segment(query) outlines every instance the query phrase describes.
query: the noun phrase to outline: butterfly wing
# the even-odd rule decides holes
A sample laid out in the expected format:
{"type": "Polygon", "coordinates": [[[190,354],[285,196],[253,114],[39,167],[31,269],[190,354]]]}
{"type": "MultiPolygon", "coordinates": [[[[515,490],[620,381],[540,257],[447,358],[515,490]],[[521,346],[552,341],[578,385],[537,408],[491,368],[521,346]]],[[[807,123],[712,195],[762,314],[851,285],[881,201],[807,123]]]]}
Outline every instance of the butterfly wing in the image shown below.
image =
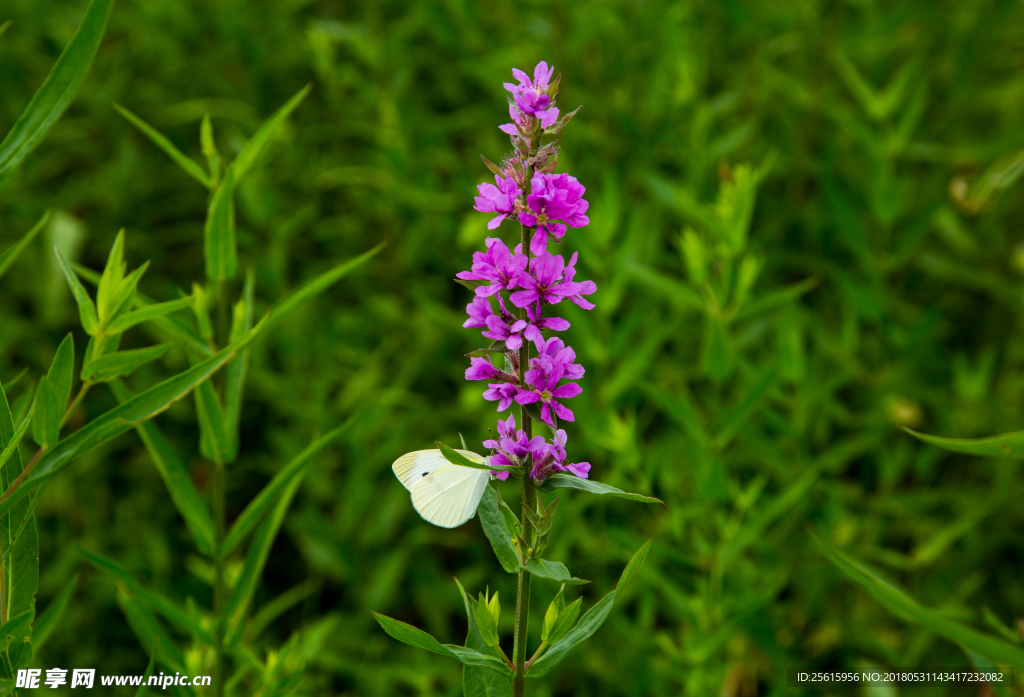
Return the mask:
{"type": "Polygon", "coordinates": [[[474,516],[490,477],[489,471],[459,466],[447,463],[420,477],[412,488],[412,500],[414,507],[426,521],[441,527],[453,528],[463,524],[474,516]]]}
{"type": "Polygon", "coordinates": [[[397,459],[393,464],[393,471],[405,488],[411,492],[416,483],[431,472],[448,463],[438,449],[409,452],[397,459]]]}

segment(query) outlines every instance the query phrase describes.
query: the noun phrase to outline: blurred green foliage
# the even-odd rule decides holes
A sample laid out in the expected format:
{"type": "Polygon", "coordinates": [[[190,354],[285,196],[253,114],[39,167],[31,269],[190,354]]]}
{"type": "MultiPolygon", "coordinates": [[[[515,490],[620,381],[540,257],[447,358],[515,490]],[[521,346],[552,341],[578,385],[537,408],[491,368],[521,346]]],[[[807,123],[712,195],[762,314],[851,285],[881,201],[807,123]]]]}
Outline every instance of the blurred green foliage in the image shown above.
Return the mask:
{"type": "MultiPolygon", "coordinates": [[[[55,211],[47,228],[0,281],[0,379],[44,373],[67,330],[84,346],[74,304],[51,250],[98,270],[122,225],[130,266],[153,261],[139,290],[164,301],[202,277],[206,192],[112,108],[117,101],[200,162],[200,120],[209,111],[222,153],[230,160],[266,117],[309,81],[314,88],[236,195],[240,267],[255,270],[257,310],[305,280],[386,240],[385,252],[255,344],[242,422],[241,455],[229,474],[228,521],[313,437],[358,411],[357,424],[319,459],[299,491],[255,598],[257,608],[289,589],[300,602],[270,625],[268,649],[300,627],[309,669],[300,692],[311,695],[461,695],[460,667],[391,641],[372,620],[371,609],[414,623],[446,642],[460,643],[467,624],[455,575],[473,598],[486,585],[511,600],[515,579],[502,573],[477,522],[451,532],[423,524],[389,469],[396,456],[435,442],[484,439],[495,413],[461,377],[475,335],[459,328],[470,293],[450,280],[485,238],[487,215],[471,211],[475,183],[490,179],[478,155],[496,160],[509,146],[496,126],[508,120],[501,81],[544,58],[563,75],[560,103],[584,108],[562,135],[560,166],[587,185],[592,225],[567,235],[566,250],[580,250],[580,277],[597,281],[596,311],[567,310],[570,341],[587,369],[569,440],[572,459],[591,461],[595,479],[666,500],[664,509],[564,492],[548,554],[593,583],[582,590],[585,608],[612,588],[631,551],[655,536],[646,566],[598,634],[531,690],[540,695],[782,694],[786,666],[963,666],[969,660],[957,646],[889,612],[829,562],[806,528],[888,575],[925,606],[1012,642],[1024,604],[1020,461],[947,454],[899,432],[900,424],[940,435],[983,436],[1024,427],[1021,275],[1020,116],[1024,101],[1024,5],[1009,0],[813,1],[346,2],[331,0],[122,2],[115,7],[106,38],[75,102],[0,195],[0,249],[17,240],[50,207],[55,211]],[[755,170],[761,177],[747,235],[724,255],[757,259],[746,307],[806,280],[787,302],[724,318],[699,291],[702,282],[736,290],[722,263],[694,266],[695,242],[714,236],[715,200],[755,170]]],[[[80,571],[64,620],[35,659],[35,666],[97,667],[104,673],[141,673],[148,661],[117,605],[115,585],[83,562],[79,547],[118,559],[135,577],[173,597],[210,600],[205,572],[140,440],[127,434],[54,478],[38,508],[42,608],[80,571]]],[[[78,25],[84,1],[6,0],[1,18],[15,21],[0,40],[0,131],[11,126],[78,25]]],[[[157,421],[204,493],[211,465],[200,456],[191,400],[182,400],[157,421]]],[[[176,347],[128,380],[144,386],[188,364],[176,347]]],[[[530,635],[535,646],[553,588],[536,582],[530,635]]],[[[117,404],[112,393],[97,388],[84,402],[90,416],[117,404]]],[[[958,688],[905,690],[905,694],[966,694],[958,688]]],[[[512,634],[508,611],[497,631],[512,634]]]]}

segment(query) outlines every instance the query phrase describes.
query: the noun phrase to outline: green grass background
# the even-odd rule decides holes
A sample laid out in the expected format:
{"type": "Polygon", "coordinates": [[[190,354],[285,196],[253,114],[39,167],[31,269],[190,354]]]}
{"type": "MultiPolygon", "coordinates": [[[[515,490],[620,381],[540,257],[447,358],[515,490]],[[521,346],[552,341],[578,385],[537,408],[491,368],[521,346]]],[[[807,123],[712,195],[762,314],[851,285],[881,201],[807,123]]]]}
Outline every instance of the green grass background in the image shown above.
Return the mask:
{"type": "MultiPolygon", "coordinates": [[[[120,102],[199,160],[199,120],[209,111],[222,152],[231,157],[266,116],[309,81],[314,89],[236,197],[240,257],[255,270],[260,307],[333,265],[387,240],[385,251],[257,344],[242,422],[242,456],[229,474],[229,521],[309,439],[359,410],[358,426],[318,459],[292,508],[257,595],[257,605],[311,578],[317,589],[273,626],[268,650],[300,628],[312,648],[302,695],[461,695],[459,664],[395,643],[376,626],[371,609],[414,623],[446,642],[461,643],[466,626],[454,575],[472,592],[498,588],[506,610],[500,628],[510,646],[515,577],[503,574],[476,522],[452,532],[427,526],[389,469],[397,455],[441,441],[483,440],[496,413],[461,376],[477,337],[460,326],[470,293],[450,280],[482,245],[488,216],[471,211],[475,184],[490,178],[478,156],[497,160],[507,149],[504,80],[544,59],[563,75],[560,105],[584,107],[563,134],[560,167],[586,184],[592,224],[568,234],[564,251],[580,250],[580,276],[597,281],[596,311],[566,308],[570,341],[587,370],[568,439],[573,460],[590,460],[594,479],[665,499],[665,508],[564,494],[549,554],[594,583],[581,590],[588,605],[610,589],[633,550],[656,537],[646,568],[601,631],[545,680],[530,684],[536,695],[783,695],[785,666],[960,666],[969,664],[959,647],[889,613],[829,564],[807,532],[809,527],[902,585],[923,604],[982,628],[985,607],[1006,626],[1024,614],[1020,462],[940,453],[897,430],[901,423],[943,435],[976,436],[1024,428],[1021,276],[1013,264],[1024,224],[1018,186],[970,216],[953,205],[948,188],[1024,145],[1024,5],[1009,0],[600,2],[244,0],[120,1],[92,70],[74,104],[0,196],[0,249],[16,239],[50,206],[55,222],[0,283],[0,380],[27,366],[38,376],[69,329],[84,347],[73,302],[49,251],[54,244],[92,269],[101,267],[118,228],[126,226],[129,263],[153,262],[139,289],[164,301],[203,276],[204,191],[110,107],[120,102]],[[683,303],[675,286],[686,279],[678,235],[694,221],[680,200],[712,201],[730,166],[774,157],[753,216],[750,247],[766,261],[754,296],[814,276],[819,285],[797,301],[732,325],[727,341],[735,366],[725,377],[708,377],[700,359],[706,320],[683,303]]],[[[82,575],[68,614],[34,665],[141,674],[148,660],[117,607],[113,582],[84,565],[78,547],[112,555],[144,581],[178,599],[209,600],[185,529],[136,435],[127,434],[56,477],[39,507],[42,608],[74,572],[82,575]]],[[[0,16],[15,23],[0,41],[0,130],[10,127],[76,28],[84,1],[5,0],[0,16]]],[[[203,492],[209,487],[189,399],[158,419],[203,492]]],[[[187,365],[178,349],[130,380],[138,388],[187,365]]],[[[553,587],[534,583],[533,644],[553,587]]],[[[99,388],[86,399],[86,414],[98,415],[115,401],[99,388]]],[[[921,687],[903,694],[979,694],[962,688],[921,687]]],[[[138,331],[127,347],[150,342],[138,331]]]]}

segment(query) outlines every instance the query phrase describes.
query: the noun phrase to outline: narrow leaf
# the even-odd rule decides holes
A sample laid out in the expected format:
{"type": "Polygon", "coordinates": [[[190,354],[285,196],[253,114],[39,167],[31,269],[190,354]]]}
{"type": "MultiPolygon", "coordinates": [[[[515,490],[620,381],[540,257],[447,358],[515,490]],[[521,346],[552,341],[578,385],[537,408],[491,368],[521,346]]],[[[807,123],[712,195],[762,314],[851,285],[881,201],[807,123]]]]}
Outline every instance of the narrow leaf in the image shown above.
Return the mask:
{"type": "Polygon", "coordinates": [[[225,608],[224,615],[228,623],[227,646],[234,646],[240,638],[244,620],[250,603],[270,553],[271,548],[294,496],[302,480],[302,475],[292,479],[280,496],[271,513],[258,528],[251,543],[239,578],[225,608]]]}
{"type": "Polygon", "coordinates": [[[22,420],[22,421],[11,437],[7,440],[5,446],[0,454],[0,470],[4,467],[13,454],[16,452],[19,445],[26,433],[33,416],[33,412],[31,409],[22,420]]]}
{"type": "Polygon", "coordinates": [[[147,652],[156,653],[158,661],[172,670],[183,673],[188,672],[185,666],[184,659],[166,631],[148,609],[132,596],[127,591],[123,586],[119,586],[117,596],[118,603],[141,644],[147,652]]]}
{"type": "Polygon", "coordinates": [[[603,598],[582,616],[577,625],[571,630],[559,641],[554,644],[531,665],[527,673],[527,677],[534,678],[541,677],[549,673],[576,646],[592,636],[601,626],[613,607],[616,594],[614,590],[603,598]]]}
{"type": "Polygon", "coordinates": [[[426,632],[404,622],[399,621],[376,612],[370,612],[381,627],[387,634],[401,642],[411,646],[429,651],[444,656],[455,658],[454,654],[432,636],[426,632]]]}
{"type": "Polygon", "coordinates": [[[548,477],[544,482],[541,488],[542,491],[549,491],[555,489],[575,489],[601,495],[609,495],[630,500],[648,503],[665,503],[659,499],[638,494],[626,492],[612,486],[588,479],[583,479],[576,476],[562,473],[557,473],[548,477]]]}
{"type": "Polygon", "coordinates": [[[159,636],[155,642],[153,651],[151,651],[150,659],[142,679],[142,682],[139,688],[136,692],[135,697],[145,697],[148,695],[149,679],[153,674],[155,669],[155,664],[157,655],[157,651],[159,647],[159,636]]]}
{"type": "Polygon", "coordinates": [[[518,573],[520,567],[519,556],[512,544],[512,537],[506,526],[504,517],[499,509],[498,495],[493,485],[489,484],[484,492],[477,510],[483,529],[490,542],[496,556],[503,569],[508,573],[518,573]]]}
{"type": "Polygon", "coordinates": [[[787,304],[805,294],[817,286],[820,281],[818,278],[812,277],[789,286],[769,292],[743,305],[733,319],[743,319],[787,304]]]}
{"type": "MultiPolygon", "coordinates": [[[[200,552],[213,555],[214,547],[214,537],[212,520],[208,507],[196,490],[185,467],[155,424],[148,421],[135,426],[136,431],[142,440],[172,499],[193,537],[200,552]]],[[[128,387],[119,379],[107,383],[121,405],[135,396],[128,387]]]]}
{"type": "Polygon", "coordinates": [[[237,270],[237,245],[235,233],[233,201],[234,179],[233,171],[229,169],[211,198],[204,228],[204,250],[207,278],[213,280],[224,280],[233,278],[237,270]]]}
{"type": "Polygon", "coordinates": [[[56,627],[69,603],[78,580],[78,574],[75,574],[62,588],[57,595],[35,621],[32,630],[32,643],[34,652],[38,653],[56,627]]]}
{"type": "Polygon", "coordinates": [[[306,85],[263,123],[238,154],[230,167],[226,177],[233,177],[235,182],[240,182],[252,167],[264,150],[277,129],[284,121],[299,105],[312,89],[312,85],[306,85]]]}
{"type": "Polygon", "coordinates": [[[562,609],[552,623],[547,640],[549,644],[554,644],[561,640],[572,628],[580,614],[582,605],[582,598],[579,598],[566,608],[562,609]]]}
{"type": "Polygon", "coordinates": [[[36,393],[33,422],[33,438],[38,445],[43,448],[48,448],[57,442],[60,419],[63,413],[59,408],[55,391],[50,380],[44,377],[39,383],[36,393]]]}
{"type": "Polygon", "coordinates": [[[8,511],[38,484],[67,467],[75,458],[93,448],[158,415],[226,364],[266,328],[265,318],[252,331],[199,364],[141,393],[118,407],[107,412],[73,433],[39,458],[32,470],[19,485],[10,487],[0,498],[0,516],[8,511]]]}
{"type": "Polygon", "coordinates": [[[63,412],[67,407],[70,397],[74,372],[74,345],[72,333],[68,333],[59,346],[47,374],[47,380],[53,385],[56,396],[57,405],[63,417],[63,412]]]}
{"type": "Polygon", "coordinates": [[[67,108],[85,77],[101,42],[114,0],[92,0],[78,28],[39,89],[0,145],[0,188],[5,185],[23,160],[41,141],[50,128],[67,108]]]}
{"type": "Polygon", "coordinates": [[[126,108],[114,103],[113,108],[148,137],[187,173],[207,188],[213,188],[211,181],[200,165],[180,151],[173,143],[151,126],[126,108]]]}
{"type": "Polygon", "coordinates": [[[163,356],[169,348],[169,344],[162,344],[156,346],[125,351],[120,351],[102,356],[94,360],[87,361],[83,367],[81,380],[91,382],[107,382],[116,378],[129,375],[143,365],[163,356]]]}
{"type": "Polygon", "coordinates": [[[525,565],[525,569],[534,575],[539,577],[557,581],[569,585],[577,585],[589,583],[587,580],[572,577],[565,565],[560,562],[540,559],[532,559],[525,565]]]}
{"type": "Polygon", "coordinates": [[[35,238],[48,222],[51,214],[48,209],[37,223],[17,242],[0,254],[0,278],[2,278],[24,250],[35,238]]]}
{"type": "MultiPolygon", "coordinates": [[[[246,349],[225,368],[225,426],[229,439],[229,449],[226,455],[226,462],[234,462],[238,454],[241,410],[250,354],[250,349],[246,349]]],[[[235,307],[230,338],[234,340],[252,328],[254,309],[254,273],[250,268],[247,273],[242,299],[235,307]]]]}
{"type": "Polygon", "coordinates": [[[947,438],[924,434],[904,427],[904,431],[925,442],[950,451],[981,456],[1002,457],[1014,459],[1024,459],[1024,431],[1019,431],[988,437],[975,439],[947,438]]]}
{"type": "Polygon", "coordinates": [[[82,328],[89,334],[94,334],[98,327],[98,319],[95,305],[70,266],[59,250],[55,246],[54,250],[63,273],[70,287],[78,307],[82,328]]]}
{"type": "MultiPolygon", "coordinates": [[[[465,665],[463,669],[463,697],[511,697],[511,684],[508,678],[495,671],[477,666],[465,665]]],[[[485,644],[476,621],[476,613],[477,601],[467,594],[459,581],[455,579],[463,599],[468,622],[468,628],[465,646],[478,652],[498,658],[496,649],[485,644]]]]}
{"type": "MultiPolygon", "coordinates": [[[[497,466],[491,467],[485,458],[483,462],[477,462],[470,459],[458,451],[436,440],[436,444],[445,458],[450,463],[469,468],[484,470],[501,470],[503,471],[512,469],[511,467],[503,466],[497,466]]],[[[463,451],[468,453],[472,451],[463,451]]]]}
{"type": "Polygon", "coordinates": [[[27,635],[29,631],[34,614],[34,610],[27,610],[16,615],[9,620],[0,625],[0,651],[6,651],[13,640],[18,639],[27,635]]]}
{"type": "Polygon", "coordinates": [[[632,557],[624,570],[616,587],[616,592],[621,595],[630,582],[640,570],[645,562],[653,542],[653,538],[645,543],[632,557]]]}
{"type": "Polygon", "coordinates": [[[350,260],[339,265],[304,284],[275,303],[271,317],[270,327],[281,321],[305,301],[319,294],[338,281],[351,271],[364,263],[381,251],[384,246],[384,242],[372,249],[350,260]]]}
{"type": "Polygon", "coordinates": [[[190,307],[193,301],[193,297],[190,296],[176,300],[143,306],[136,310],[120,316],[108,325],[107,330],[110,334],[120,334],[141,323],[155,320],[171,313],[190,307]]]}
{"type": "Polygon", "coordinates": [[[222,543],[220,553],[224,556],[229,555],[241,541],[257,524],[265,512],[277,498],[295,479],[303,476],[316,455],[350,429],[355,419],[351,416],[347,421],[313,442],[282,469],[246,507],[235,521],[222,543]]]}
{"type": "Polygon", "coordinates": [[[197,417],[201,432],[200,445],[200,452],[206,458],[215,462],[224,463],[231,446],[230,440],[226,427],[224,413],[220,400],[211,382],[207,381],[197,386],[194,395],[197,417]]]}
{"type": "Polygon", "coordinates": [[[838,550],[812,531],[812,536],[828,559],[849,578],[859,584],[882,605],[897,615],[910,620],[968,649],[988,657],[1000,665],[1012,666],[1018,670],[1024,670],[1024,651],[1017,647],[973,629],[920,604],[896,586],[879,576],[875,571],[838,550]]]}
{"type": "Polygon", "coordinates": [[[145,588],[125,569],[111,559],[81,548],[80,553],[95,567],[123,584],[133,596],[150,606],[179,628],[191,634],[193,638],[209,644],[213,644],[213,636],[199,624],[200,623],[173,601],[158,592],[145,588]]]}

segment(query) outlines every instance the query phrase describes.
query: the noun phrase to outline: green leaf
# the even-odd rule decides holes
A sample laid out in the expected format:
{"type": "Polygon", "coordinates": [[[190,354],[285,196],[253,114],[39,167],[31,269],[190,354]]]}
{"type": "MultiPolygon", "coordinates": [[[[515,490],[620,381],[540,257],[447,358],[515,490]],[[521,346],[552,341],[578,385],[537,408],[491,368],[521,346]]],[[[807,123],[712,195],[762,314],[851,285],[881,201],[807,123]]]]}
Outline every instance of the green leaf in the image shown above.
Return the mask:
{"type": "Polygon", "coordinates": [[[408,624],[376,612],[370,612],[385,632],[402,643],[441,655],[454,658],[455,655],[428,633],[408,624]]]}
{"type": "MultiPolygon", "coordinates": [[[[166,440],[156,425],[148,421],[135,427],[166,486],[171,498],[185,522],[200,552],[213,555],[214,550],[214,537],[212,520],[208,507],[196,490],[183,464],[166,440]]],[[[119,403],[123,404],[135,396],[121,380],[115,380],[108,383],[119,403]]]]}
{"type": "Polygon", "coordinates": [[[78,574],[75,574],[61,589],[57,595],[35,621],[32,630],[32,643],[34,652],[38,653],[56,627],[69,603],[78,580],[78,574]]]}
{"type": "MultiPolygon", "coordinates": [[[[4,467],[13,454],[17,451],[19,445],[26,433],[33,416],[33,411],[30,409],[29,413],[23,418],[21,423],[16,430],[14,430],[10,436],[3,439],[4,445],[2,452],[0,452],[0,470],[4,467]]],[[[20,472],[20,463],[18,468],[20,472]]]]}
{"type": "Polygon", "coordinates": [[[332,269],[309,281],[282,298],[273,306],[269,326],[274,326],[286,317],[305,301],[322,292],[345,276],[351,271],[364,263],[381,251],[384,246],[384,242],[372,249],[348,261],[338,265],[332,269]]]}
{"type": "Polygon", "coordinates": [[[561,639],[555,643],[528,668],[527,677],[535,678],[547,675],[576,646],[590,637],[600,628],[610,612],[617,596],[638,572],[646,558],[652,541],[650,540],[635,553],[626,567],[615,590],[609,593],[583,615],[578,624],[561,639]]]}
{"type": "Polygon", "coordinates": [[[262,333],[268,324],[265,318],[250,332],[204,361],[178,375],[160,383],[95,419],[87,425],[77,430],[39,458],[32,470],[18,486],[9,488],[0,498],[0,515],[7,512],[39,483],[62,470],[83,453],[158,415],[231,360],[247,345],[262,333]]]}
{"type": "Polygon", "coordinates": [[[632,557],[621,575],[616,587],[616,593],[621,594],[640,570],[645,562],[653,542],[653,538],[647,541],[632,557]]]}
{"type": "Polygon", "coordinates": [[[145,588],[125,569],[111,559],[81,548],[80,553],[96,568],[123,584],[133,596],[150,606],[172,623],[188,633],[195,639],[213,645],[213,636],[201,626],[199,622],[170,599],[159,593],[145,588]]]}
{"type": "Polygon", "coordinates": [[[184,660],[180,652],[155,616],[126,590],[123,586],[119,585],[117,595],[117,601],[138,639],[147,652],[156,654],[158,661],[172,670],[184,673],[188,672],[185,666],[184,660]]]}
{"type": "Polygon", "coordinates": [[[547,643],[554,644],[561,640],[572,628],[580,614],[582,603],[582,597],[578,599],[562,610],[558,614],[552,623],[548,634],[547,643]]]}
{"type": "Polygon", "coordinates": [[[246,630],[246,638],[253,639],[259,637],[269,624],[293,607],[309,597],[323,586],[322,579],[310,578],[291,588],[267,603],[253,616],[246,630]]]}
{"type": "Polygon", "coordinates": [[[235,183],[240,182],[252,167],[264,150],[277,129],[304,99],[312,88],[312,84],[307,84],[263,123],[238,154],[232,163],[226,176],[233,176],[235,183]]]}
{"type": "Polygon", "coordinates": [[[140,686],[136,693],[135,697],[144,697],[148,695],[149,679],[154,673],[155,665],[159,643],[159,637],[157,637],[154,646],[154,648],[150,655],[151,656],[145,672],[140,686]]]}
{"type": "Polygon", "coordinates": [[[588,479],[583,479],[576,476],[562,473],[557,473],[548,477],[540,488],[542,492],[557,489],[572,489],[581,490],[600,495],[609,495],[630,500],[648,503],[665,503],[659,499],[638,494],[626,492],[612,486],[588,479]]]}
{"type": "MultiPolygon", "coordinates": [[[[21,614],[27,613],[29,624],[34,616],[39,577],[39,554],[37,530],[32,512],[33,507],[21,503],[4,511],[0,518],[0,538],[5,556],[4,563],[0,565],[3,575],[2,583],[6,591],[6,606],[0,622],[9,621],[21,614]]],[[[24,417],[19,429],[15,432],[13,418],[4,391],[0,386],[0,446],[4,446],[7,464],[0,473],[0,484],[5,490],[22,474],[23,464],[16,443],[23,437],[32,414],[31,408],[24,417]],[[13,444],[13,452],[6,453],[13,444]]],[[[8,655],[13,661],[15,667],[22,667],[31,658],[31,647],[26,645],[29,630],[27,624],[24,631],[16,635],[8,655]]],[[[9,642],[4,644],[6,650],[9,642]]]]}
{"type": "MultiPolygon", "coordinates": [[[[495,470],[507,471],[514,468],[506,466],[490,466],[486,461],[482,462],[476,462],[471,460],[460,452],[436,440],[436,444],[444,457],[450,463],[461,466],[470,468],[490,471],[495,470]]],[[[472,451],[462,451],[469,453],[472,451]]]]}
{"type": "Polygon", "coordinates": [[[211,198],[204,228],[204,250],[207,278],[213,280],[226,280],[234,277],[237,270],[237,246],[235,230],[233,197],[234,183],[234,173],[230,168],[211,198]]]}
{"type": "Polygon", "coordinates": [[[723,419],[724,422],[715,439],[718,449],[724,449],[759,405],[765,397],[768,391],[774,384],[778,371],[777,366],[772,366],[764,374],[736,408],[723,419]]]}
{"type": "Polygon", "coordinates": [[[476,608],[476,619],[478,629],[485,644],[493,647],[498,645],[499,641],[497,630],[496,622],[481,593],[476,608]]]}
{"type": "Polygon", "coordinates": [[[12,641],[25,636],[29,633],[34,614],[34,610],[27,610],[16,615],[9,620],[0,625],[0,651],[6,651],[12,641]]]}
{"type": "Polygon", "coordinates": [[[81,324],[84,330],[90,335],[95,334],[98,328],[98,319],[95,305],[70,266],[59,250],[55,246],[54,250],[62,271],[66,278],[78,306],[81,324]]]}
{"type": "Polygon", "coordinates": [[[177,300],[147,305],[129,313],[123,314],[108,325],[107,330],[110,334],[120,334],[141,323],[155,320],[171,313],[190,307],[193,301],[193,297],[189,296],[177,300]]]}
{"type": "Polygon", "coordinates": [[[72,333],[68,333],[59,346],[54,358],[47,373],[47,380],[54,387],[57,403],[62,415],[69,402],[74,372],[74,345],[72,333]]]}
{"type": "Polygon", "coordinates": [[[0,278],[2,278],[24,250],[35,238],[48,222],[50,218],[51,213],[48,209],[37,223],[17,242],[0,254],[0,278]]]}
{"type": "Polygon", "coordinates": [[[776,290],[767,293],[745,304],[739,309],[734,318],[737,320],[746,318],[775,308],[789,303],[815,288],[820,282],[818,278],[812,277],[795,284],[776,290]]]}
{"type": "Polygon", "coordinates": [[[224,463],[226,455],[230,449],[231,445],[226,427],[224,412],[217,394],[211,382],[207,381],[198,386],[194,392],[197,420],[200,427],[200,451],[203,457],[218,463],[224,463]]]}
{"type": "Polygon", "coordinates": [[[58,441],[60,421],[64,411],[59,408],[55,389],[50,380],[44,377],[40,381],[36,392],[33,423],[33,439],[42,448],[48,448],[58,441]]]}
{"type": "Polygon", "coordinates": [[[161,344],[156,346],[125,351],[120,351],[102,356],[94,360],[88,360],[82,368],[81,380],[95,383],[102,382],[107,382],[116,378],[129,375],[143,365],[163,356],[169,348],[170,344],[161,344]]]}
{"type": "MultiPolygon", "coordinates": [[[[509,679],[495,671],[475,666],[465,665],[463,671],[464,697],[511,697],[511,684],[509,679]]],[[[455,580],[463,599],[468,621],[468,628],[465,646],[478,652],[498,658],[497,650],[485,643],[479,629],[476,619],[477,601],[470,597],[456,578],[455,580]]]]}
{"type": "Polygon", "coordinates": [[[560,562],[540,559],[535,559],[530,560],[525,566],[526,570],[538,577],[557,581],[569,585],[577,585],[589,583],[587,580],[572,577],[565,565],[560,562]]]}
{"type": "Polygon", "coordinates": [[[519,556],[512,544],[512,537],[506,526],[504,517],[499,509],[498,494],[492,485],[488,484],[482,496],[477,512],[484,531],[490,542],[496,556],[503,569],[508,573],[518,573],[520,566],[519,556]]]}
{"type": "Polygon", "coordinates": [[[1002,457],[1014,459],[1024,459],[1024,431],[1013,432],[989,437],[973,439],[947,438],[923,434],[903,426],[904,431],[925,442],[950,451],[981,456],[1002,457]]]}
{"type": "Polygon", "coordinates": [[[213,184],[200,165],[180,151],[173,143],[147,123],[130,111],[114,102],[113,108],[148,137],[187,173],[207,188],[213,188],[213,184]]]}
{"type": "Polygon", "coordinates": [[[433,652],[445,656],[455,658],[465,665],[487,667],[511,678],[512,672],[504,662],[493,656],[485,655],[473,649],[450,644],[441,644],[429,634],[413,626],[386,616],[376,612],[371,613],[386,633],[398,640],[411,646],[433,652]]]}
{"type": "MultiPolygon", "coordinates": [[[[225,423],[230,445],[225,462],[234,462],[238,454],[241,410],[250,354],[250,349],[246,349],[225,368],[225,423]]],[[[246,275],[246,280],[242,299],[236,304],[231,329],[230,339],[233,340],[251,329],[254,315],[254,273],[250,268],[246,275]]]]}
{"type": "Polygon", "coordinates": [[[1024,669],[1024,651],[1017,647],[973,629],[920,604],[896,586],[883,578],[872,569],[841,552],[812,531],[812,536],[828,559],[848,577],[860,585],[883,606],[896,615],[922,625],[933,632],[961,645],[965,648],[983,655],[1001,665],[1011,666],[1018,670],[1024,669]]]}
{"type": "Polygon", "coordinates": [[[226,605],[224,613],[228,627],[226,645],[233,646],[237,643],[241,636],[243,624],[249,605],[270,553],[271,548],[294,496],[302,480],[302,476],[296,476],[288,483],[279,498],[271,513],[258,528],[250,545],[240,576],[226,605]]]}
{"type": "Polygon", "coordinates": [[[246,507],[235,521],[222,543],[220,552],[222,556],[229,555],[241,541],[257,524],[264,513],[284,490],[290,486],[297,478],[301,479],[317,454],[351,428],[356,418],[351,416],[346,422],[314,441],[274,476],[264,488],[246,507]]]}
{"type": "Polygon", "coordinates": [[[41,141],[49,129],[67,108],[85,77],[101,42],[114,0],[92,0],[78,28],[39,89],[0,145],[0,188],[5,185],[23,160],[41,141]]]}

